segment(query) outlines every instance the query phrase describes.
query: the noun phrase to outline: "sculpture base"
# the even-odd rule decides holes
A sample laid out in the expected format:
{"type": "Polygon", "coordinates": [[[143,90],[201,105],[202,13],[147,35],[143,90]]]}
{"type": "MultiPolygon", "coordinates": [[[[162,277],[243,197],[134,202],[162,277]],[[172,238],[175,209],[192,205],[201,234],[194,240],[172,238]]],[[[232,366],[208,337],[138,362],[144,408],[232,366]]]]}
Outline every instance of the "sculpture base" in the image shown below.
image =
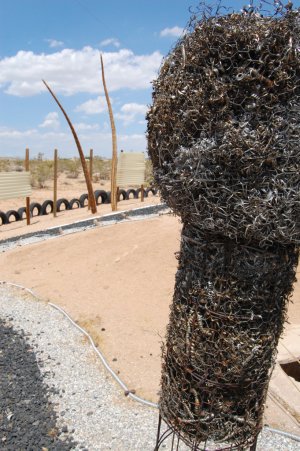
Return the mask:
{"type": "Polygon", "coordinates": [[[207,441],[200,443],[195,443],[193,444],[187,443],[182,435],[169,426],[168,425],[166,430],[162,430],[162,418],[160,414],[159,416],[156,443],[154,451],[158,451],[163,448],[168,451],[180,451],[184,449],[189,449],[193,451],[232,451],[236,450],[243,451],[256,451],[257,447],[257,436],[250,448],[249,445],[244,448],[241,448],[240,445],[226,445],[222,446],[215,444],[216,445],[211,444],[209,445],[207,441]]]}

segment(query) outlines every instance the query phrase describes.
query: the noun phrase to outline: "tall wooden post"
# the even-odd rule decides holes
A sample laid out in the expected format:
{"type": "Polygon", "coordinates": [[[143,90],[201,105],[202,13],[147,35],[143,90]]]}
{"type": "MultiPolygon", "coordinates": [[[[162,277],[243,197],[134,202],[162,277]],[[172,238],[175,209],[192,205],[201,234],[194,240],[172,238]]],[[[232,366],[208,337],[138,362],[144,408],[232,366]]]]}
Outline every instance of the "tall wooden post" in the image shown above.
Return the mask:
{"type": "Polygon", "coordinates": [[[116,195],[116,205],[119,199],[120,188],[121,187],[117,186],[116,195]]]}
{"type": "MultiPolygon", "coordinates": [[[[30,197],[26,197],[26,215],[27,225],[30,225],[30,197]]],[[[25,157],[25,171],[29,171],[29,148],[26,148],[25,157]]]]}
{"type": "Polygon", "coordinates": [[[141,202],[144,202],[144,186],[142,183],[141,188],[141,202]]]}
{"type": "Polygon", "coordinates": [[[117,141],[116,132],[113,114],[108,92],[106,85],[102,55],[100,55],[101,64],[102,78],[103,85],[106,99],[108,107],[111,127],[112,135],[112,152],[111,175],[111,201],[112,211],[117,211],[117,187],[116,183],[117,171],[117,141]]]}
{"type": "Polygon", "coordinates": [[[56,217],[57,215],[57,181],[58,173],[57,175],[58,169],[58,152],[56,148],[54,151],[54,175],[53,194],[53,216],[56,217]]]}
{"type": "MultiPolygon", "coordinates": [[[[93,149],[90,149],[89,164],[89,170],[91,181],[93,177],[93,149]]],[[[90,195],[88,198],[88,210],[92,209],[91,208],[91,204],[90,195]]]]}

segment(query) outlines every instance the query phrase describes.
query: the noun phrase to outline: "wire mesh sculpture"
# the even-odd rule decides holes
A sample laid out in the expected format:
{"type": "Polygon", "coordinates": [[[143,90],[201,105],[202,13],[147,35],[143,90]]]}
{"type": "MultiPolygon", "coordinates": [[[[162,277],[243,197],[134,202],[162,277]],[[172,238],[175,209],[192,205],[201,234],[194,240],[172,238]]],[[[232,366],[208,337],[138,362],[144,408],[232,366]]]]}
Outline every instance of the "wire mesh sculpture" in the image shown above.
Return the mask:
{"type": "Polygon", "coordinates": [[[176,214],[180,215],[183,225],[173,301],[163,354],[160,405],[160,413],[165,422],[193,449],[208,440],[228,448],[243,450],[253,444],[262,426],[263,409],[270,377],[275,360],[278,341],[283,329],[288,304],[292,291],[299,254],[300,231],[300,13],[289,4],[285,7],[277,0],[271,12],[266,13],[252,5],[240,13],[221,14],[221,10],[211,12],[207,6],[200,8],[201,17],[193,17],[187,31],[164,60],[158,77],[153,86],[153,103],[148,113],[148,148],[154,169],[154,176],[163,198],[176,214]]]}

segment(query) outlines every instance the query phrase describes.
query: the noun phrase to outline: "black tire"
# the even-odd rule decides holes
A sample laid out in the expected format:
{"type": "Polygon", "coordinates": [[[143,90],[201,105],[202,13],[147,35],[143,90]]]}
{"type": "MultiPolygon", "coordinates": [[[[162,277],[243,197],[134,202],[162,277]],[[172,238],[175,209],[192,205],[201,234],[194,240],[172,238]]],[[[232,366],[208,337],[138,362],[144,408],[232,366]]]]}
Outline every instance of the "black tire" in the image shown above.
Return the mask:
{"type": "Polygon", "coordinates": [[[58,200],[57,199],[56,207],[56,211],[58,212],[62,211],[61,208],[62,204],[63,205],[65,206],[65,210],[70,210],[70,204],[68,200],[63,198],[58,200]]]}
{"type": "Polygon", "coordinates": [[[118,192],[118,201],[125,200],[127,200],[128,199],[127,194],[127,192],[123,189],[119,189],[118,192]],[[122,200],[121,198],[122,196],[122,200]]]}
{"type": "Polygon", "coordinates": [[[20,220],[22,220],[26,218],[26,207],[22,207],[17,210],[20,217],[20,220]],[[25,217],[24,215],[25,213],[25,217]]]}
{"type": "Polygon", "coordinates": [[[81,208],[81,205],[79,199],[74,198],[69,202],[70,208],[71,209],[77,208],[75,209],[81,208]],[[76,207],[73,206],[77,205],[76,206],[76,207]]]}
{"type": "Polygon", "coordinates": [[[30,204],[30,212],[32,217],[36,216],[40,216],[42,213],[42,206],[38,203],[34,202],[30,204]],[[35,213],[35,210],[37,210],[37,214],[33,214],[35,213]]]}
{"type": "Polygon", "coordinates": [[[98,205],[106,203],[107,197],[107,193],[103,190],[96,190],[94,193],[96,204],[98,205]],[[99,199],[101,199],[101,202],[99,202],[99,199]]]}
{"type": "Polygon", "coordinates": [[[105,204],[110,204],[111,202],[111,192],[109,191],[105,194],[107,194],[107,198],[105,202],[105,204]]]}
{"type": "Polygon", "coordinates": [[[84,193],[86,194],[82,194],[79,198],[79,201],[82,208],[83,208],[87,206],[88,206],[88,194],[84,193]]]}
{"type": "Polygon", "coordinates": [[[1,211],[0,212],[0,217],[2,224],[2,225],[10,223],[9,222],[7,218],[5,213],[1,211]]]}
{"type": "Polygon", "coordinates": [[[145,197],[149,197],[149,193],[151,192],[154,197],[157,193],[157,190],[154,188],[149,187],[149,188],[146,189],[147,196],[145,197]]]}
{"type": "Polygon", "coordinates": [[[42,209],[41,214],[43,215],[47,215],[53,212],[53,205],[54,205],[52,200],[45,200],[41,206],[42,209]],[[49,212],[49,208],[50,206],[50,210],[49,212]]]}
{"type": "Polygon", "coordinates": [[[133,198],[136,199],[138,198],[138,195],[135,189],[128,189],[126,193],[127,193],[127,199],[130,199],[131,194],[133,194],[133,198]]]}
{"type": "Polygon", "coordinates": [[[18,211],[14,210],[10,210],[6,212],[6,217],[8,221],[8,223],[19,221],[21,220],[19,219],[21,219],[19,214],[18,211]],[[11,217],[14,217],[15,219],[15,221],[11,221],[11,217]]]}
{"type": "MultiPolygon", "coordinates": [[[[141,195],[141,188],[137,189],[137,196],[139,197],[137,197],[138,199],[141,195]]],[[[148,197],[148,195],[147,190],[143,189],[144,193],[144,198],[148,197]]]]}

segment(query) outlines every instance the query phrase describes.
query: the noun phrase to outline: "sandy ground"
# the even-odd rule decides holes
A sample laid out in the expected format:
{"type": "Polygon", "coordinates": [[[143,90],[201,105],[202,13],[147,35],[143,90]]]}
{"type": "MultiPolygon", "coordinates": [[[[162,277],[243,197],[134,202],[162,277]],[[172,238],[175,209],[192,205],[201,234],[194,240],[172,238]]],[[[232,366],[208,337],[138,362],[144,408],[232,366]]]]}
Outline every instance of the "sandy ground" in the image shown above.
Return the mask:
{"type": "MultiPolygon", "coordinates": [[[[153,401],[157,401],[159,388],[161,344],[163,340],[169,313],[169,305],[172,299],[177,262],[174,253],[179,250],[181,225],[179,220],[171,215],[164,215],[151,219],[147,219],[139,222],[129,221],[111,226],[98,228],[51,240],[14,249],[0,255],[1,279],[23,285],[34,290],[37,295],[62,307],[81,325],[91,333],[112,367],[128,385],[139,395],[153,401]]],[[[92,215],[85,208],[77,211],[63,212],[56,218],[49,216],[33,218],[33,224],[28,227],[22,222],[0,227],[0,240],[24,233],[78,220],[92,215]]],[[[278,359],[292,360],[292,356],[299,358],[300,298],[300,284],[295,285],[294,302],[289,308],[290,325],[286,328],[286,341],[282,341],[278,359]]],[[[299,425],[293,411],[290,415],[278,403],[276,383],[268,400],[265,419],[267,424],[299,434],[299,425]]],[[[159,202],[159,197],[145,199],[144,205],[134,200],[119,202],[118,211],[159,202]]],[[[277,384],[288,386],[290,380],[280,368],[275,371],[277,384]]],[[[101,205],[97,212],[101,214],[110,212],[110,205],[101,205]]],[[[300,393],[298,383],[295,390],[298,405],[300,393]]],[[[283,397],[279,388],[279,398],[283,397]]]]}
{"type": "MultiPolygon", "coordinates": [[[[62,306],[77,322],[90,331],[115,370],[123,377],[127,384],[148,399],[156,401],[159,387],[161,342],[164,336],[173,289],[176,264],[174,253],[179,247],[180,224],[178,219],[168,215],[139,222],[131,221],[113,226],[103,227],[16,249],[0,256],[1,279],[20,284],[32,289],[40,297],[62,306]]],[[[85,208],[77,211],[62,212],[58,218],[47,216],[34,218],[33,224],[27,228],[24,221],[0,227],[0,240],[13,236],[92,216],[85,208]]],[[[144,203],[131,200],[119,203],[118,210],[142,206],[159,202],[159,197],[146,199],[144,203]]],[[[109,205],[101,205],[97,213],[107,213],[111,211],[109,205]]]]}

